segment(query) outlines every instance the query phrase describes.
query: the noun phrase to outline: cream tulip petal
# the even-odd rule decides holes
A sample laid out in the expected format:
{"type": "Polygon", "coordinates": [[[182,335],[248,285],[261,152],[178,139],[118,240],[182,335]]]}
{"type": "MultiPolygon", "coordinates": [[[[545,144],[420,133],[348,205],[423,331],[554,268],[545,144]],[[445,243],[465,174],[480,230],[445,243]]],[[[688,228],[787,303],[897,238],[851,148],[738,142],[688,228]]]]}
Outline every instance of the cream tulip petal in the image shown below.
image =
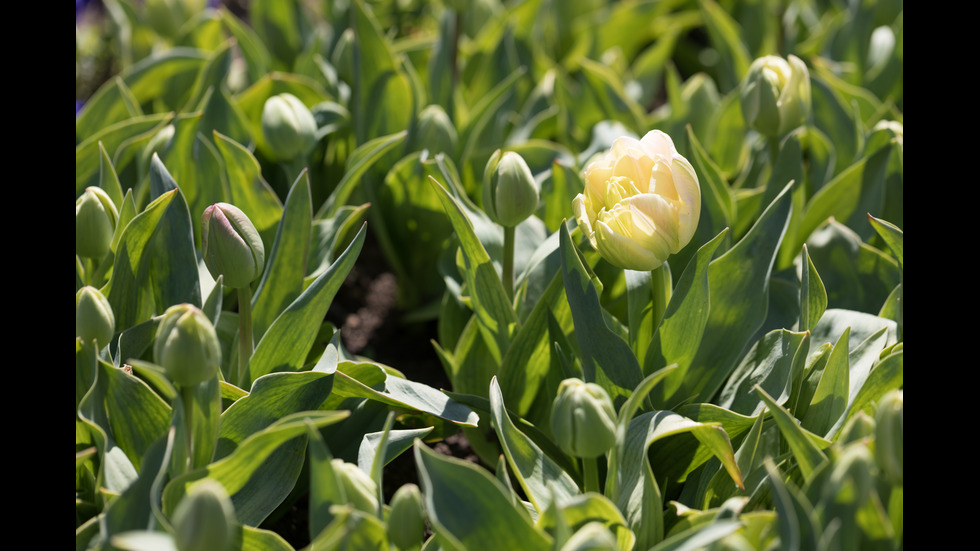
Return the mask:
{"type": "Polygon", "coordinates": [[[578,194],[573,201],[573,211],[578,223],[594,248],[596,247],[593,225],[596,215],[590,207],[588,198],[582,194],[578,194]]]}
{"type": "Polygon", "coordinates": [[[699,222],[701,206],[701,193],[698,178],[690,162],[679,154],[673,161],[674,186],[677,190],[680,201],[678,212],[679,230],[678,235],[679,245],[682,249],[693,237],[699,222]]]}
{"type": "Polygon", "coordinates": [[[607,261],[623,269],[642,270],[652,270],[663,264],[663,260],[657,258],[653,252],[645,249],[632,240],[612,230],[608,224],[600,220],[596,224],[596,230],[597,249],[607,261]]]}
{"type": "Polygon", "coordinates": [[[678,234],[678,224],[676,211],[673,205],[662,197],[652,194],[644,194],[633,198],[628,202],[633,239],[639,241],[644,247],[653,251],[658,257],[665,258],[671,253],[679,251],[678,234]]]}
{"type": "Polygon", "coordinates": [[[613,167],[611,163],[603,161],[593,163],[588,166],[585,171],[585,178],[587,187],[592,191],[593,197],[600,197],[604,196],[606,183],[610,178],[614,176],[613,167]]]}
{"type": "Polygon", "coordinates": [[[672,139],[664,132],[657,130],[652,130],[645,135],[641,140],[648,155],[654,158],[659,156],[670,159],[676,152],[672,139]]]}

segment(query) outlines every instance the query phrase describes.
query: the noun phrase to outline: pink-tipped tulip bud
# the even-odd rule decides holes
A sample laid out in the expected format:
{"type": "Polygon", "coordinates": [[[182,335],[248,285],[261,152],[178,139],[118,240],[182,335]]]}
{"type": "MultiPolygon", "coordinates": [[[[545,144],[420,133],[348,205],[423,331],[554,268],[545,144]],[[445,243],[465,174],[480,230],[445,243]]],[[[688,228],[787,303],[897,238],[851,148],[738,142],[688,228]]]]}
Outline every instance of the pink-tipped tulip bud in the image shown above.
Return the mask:
{"type": "Polygon", "coordinates": [[[224,276],[224,285],[233,288],[242,288],[248,285],[262,274],[265,260],[265,254],[263,242],[256,228],[245,214],[235,206],[225,203],[216,203],[205,210],[202,219],[202,246],[205,263],[213,277],[224,276]]]}

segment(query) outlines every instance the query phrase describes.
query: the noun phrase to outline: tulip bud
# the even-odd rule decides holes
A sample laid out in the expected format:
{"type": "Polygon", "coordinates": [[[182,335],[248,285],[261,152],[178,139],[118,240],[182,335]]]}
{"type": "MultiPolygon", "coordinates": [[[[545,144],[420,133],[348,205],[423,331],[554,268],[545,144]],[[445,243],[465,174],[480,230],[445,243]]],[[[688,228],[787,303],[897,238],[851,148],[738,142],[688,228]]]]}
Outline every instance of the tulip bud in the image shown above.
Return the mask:
{"type": "Polygon", "coordinates": [[[398,489],[392,499],[387,529],[389,540],[401,549],[408,549],[416,547],[422,542],[425,530],[424,513],[422,494],[416,484],[405,484],[398,489]]]}
{"type": "Polygon", "coordinates": [[[601,522],[594,521],[586,524],[573,534],[561,548],[561,551],[614,551],[618,549],[616,538],[608,528],[601,522]]]}
{"type": "Polygon", "coordinates": [[[76,293],[76,336],[80,337],[84,342],[88,343],[95,340],[99,349],[109,343],[114,333],[115,323],[113,311],[108,301],[98,289],[90,286],[85,286],[76,293]]]}
{"type": "Polygon", "coordinates": [[[285,93],[268,98],[264,106],[261,121],[264,137],[272,151],[279,160],[288,161],[304,156],[312,150],[317,140],[316,134],[317,128],[315,120],[311,112],[298,98],[291,94],[285,93]]]}
{"type": "Polygon", "coordinates": [[[837,444],[845,445],[860,441],[871,436],[875,433],[875,421],[868,415],[862,411],[858,411],[844,426],[837,440],[837,444]]]}
{"type": "Polygon", "coordinates": [[[515,152],[502,153],[498,149],[490,158],[485,169],[483,187],[483,207],[488,216],[500,225],[507,227],[515,227],[534,213],[537,208],[539,200],[539,189],[529,168],[523,158],[515,152]]]}
{"type": "Polygon", "coordinates": [[[621,268],[636,270],[652,270],[661,266],[670,254],[677,253],[691,241],[698,225],[701,207],[701,196],[698,178],[690,162],[677,152],[670,137],[661,131],[654,130],[646,134],[641,140],[625,137],[617,139],[603,158],[588,165],[584,172],[586,189],[573,200],[573,208],[579,225],[593,246],[605,260],[621,268]]]}
{"type": "Polygon", "coordinates": [[[454,154],[458,140],[458,135],[456,130],[448,116],[440,105],[429,105],[420,112],[417,135],[417,150],[426,149],[432,154],[445,153],[454,154]]]}
{"type": "Polygon", "coordinates": [[[193,486],[185,497],[178,504],[173,517],[173,525],[176,532],[177,549],[181,551],[220,551],[229,549],[233,539],[233,527],[236,522],[233,505],[224,487],[219,483],[210,479],[205,479],[193,486]]]}
{"type": "Polygon", "coordinates": [[[787,60],[774,56],[767,56],[756,59],[750,67],[749,71],[741,85],[741,105],[746,125],[769,137],[779,137],[805,123],[811,107],[811,90],[808,70],[803,61],[791,54],[787,60]]]}
{"type": "Polygon", "coordinates": [[[876,414],[876,436],[875,453],[877,464],[884,474],[893,484],[902,485],[904,469],[904,392],[897,390],[885,395],[879,404],[876,414]]]}
{"type": "Polygon", "coordinates": [[[344,489],[348,502],[360,511],[376,514],[378,509],[378,497],[377,486],[372,478],[355,464],[347,463],[340,459],[333,459],[331,462],[335,472],[344,489]]]}
{"type": "Polygon", "coordinates": [[[865,445],[859,443],[846,446],[833,466],[829,477],[824,488],[824,495],[826,499],[839,503],[848,503],[863,504],[869,497],[873,487],[871,472],[873,460],[870,452],[865,445]]]}
{"type": "Polygon", "coordinates": [[[615,442],[616,424],[617,416],[611,400],[605,390],[595,383],[587,383],[575,378],[562,381],[552,407],[551,426],[555,439],[564,452],[576,457],[596,458],[610,449],[615,442]]]}
{"type": "Polygon", "coordinates": [[[168,308],[159,324],[154,345],[154,358],[157,363],[165,368],[170,379],[179,386],[190,387],[208,380],[216,376],[221,362],[221,348],[213,325],[201,310],[191,304],[180,304],[168,308]]]}
{"type": "Polygon", "coordinates": [[[205,263],[215,280],[220,275],[224,275],[224,284],[231,288],[242,288],[248,285],[262,274],[265,258],[264,245],[255,227],[246,215],[235,206],[225,203],[217,203],[205,209],[202,219],[202,246],[205,263]]]}
{"type": "Polygon", "coordinates": [[[118,218],[118,212],[110,197],[99,187],[88,187],[76,201],[76,255],[86,258],[101,259],[109,252],[113,235],[118,218]]]}

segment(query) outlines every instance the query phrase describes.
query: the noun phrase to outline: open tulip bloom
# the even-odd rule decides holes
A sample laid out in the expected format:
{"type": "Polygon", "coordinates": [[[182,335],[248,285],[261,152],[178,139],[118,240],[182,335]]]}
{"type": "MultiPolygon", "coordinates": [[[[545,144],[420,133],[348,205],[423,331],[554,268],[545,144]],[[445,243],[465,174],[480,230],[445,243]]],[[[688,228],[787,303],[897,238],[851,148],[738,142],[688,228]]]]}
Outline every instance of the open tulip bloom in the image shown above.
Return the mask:
{"type": "Polygon", "coordinates": [[[601,160],[589,164],[585,171],[586,190],[574,199],[574,209],[577,220],[594,248],[609,262],[624,269],[653,270],[662,265],[670,255],[679,251],[691,241],[699,221],[701,196],[698,179],[691,164],[677,152],[670,137],[660,130],[652,130],[639,140],[628,137],[618,138],[601,160]]]}

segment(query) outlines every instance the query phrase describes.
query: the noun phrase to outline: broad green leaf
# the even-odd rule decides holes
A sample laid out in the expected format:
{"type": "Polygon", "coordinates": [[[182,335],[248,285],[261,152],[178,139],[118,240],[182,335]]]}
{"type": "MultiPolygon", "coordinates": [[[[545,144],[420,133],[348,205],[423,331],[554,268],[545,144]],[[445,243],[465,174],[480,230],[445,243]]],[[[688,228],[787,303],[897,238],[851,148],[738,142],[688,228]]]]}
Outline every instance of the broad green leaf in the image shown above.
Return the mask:
{"type": "Polygon", "coordinates": [[[802,252],[801,271],[800,308],[800,330],[807,331],[811,330],[815,327],[826,310],[827,304],[827,293],[822,281],[813,264],[805,245],[802,252]]]}
{"type": "Polygon", "coordinates": [[[226,9],[220,9],[220,15],[222,22],[228,31],[235,39],[238,47],[244,59],[250,82],[255,82],[269,73],[269,68],[272,62],[271,57],[262,40],[251,28],[240,21],[226,9]]]}
{"type": "Polygon", "coordinates": [[[100,185],[100,148],[104,148],[112,157],[114,165],[117,170],[121,168],[116,162],[115,155],[120,146],[134,139],[155,134],[158,129],[168,124],[173,117],[171,113],[135,117],[107,127],[94,134],[89,138],[76,146],[76,197],[80,196],[84,191],[86,187],[100,185]]]}
{"type": "MultiPolygon", "coordinates": [[[[741,491],[751,494],[754,492],[756,474],[761,465],[765,451],[760,443],[762,438],[763,421],[765,417],[765,413],[760,413],[755,419],[735,453],[735,462],[743,476],[745,488],[741,491]]],[[[706,508],[718,505],[733,496],[739,491],[738,487],[732,484],[730,475],[723,470],[721,463],[717,458],[713,458],[705,465],[705,469],[700,477],[697,492],[697,499],[693,502],[696,507],[706,508]]],[[[731,438],[735,436],[731,430],[726,430],[731,438]]]]}
{"type": "Polygon", "coordinates": [[[884,220],[876,218],[868,214],[868,220],[875,230],[881,237],[893,252],[898,260],[900,267],[904,268],[904,253],[903,238],[904,234],[902,230],[893,224],[884,220]]]}
{"type": "Polygon", "coordinates": [[[155,249],[153,239],[170,206],[178,195],[178,190],[173,190],[162,195],[152,202],[126,226],[118,245],[114,260],[112,277],[107,287],[101,291],[109,301],[115,315],[117,330],[123,330],[149,319],[155,312],[150,286],[150,267],[155,249]]]}
{"type": "Polygon", "coordinates": [[[465,265],[464,276],[475,304],[474,312],[479,322],[479,326],[489,348],[494,361],[498,364],[508,349],[513,335],[521,328],[512,305],[505,292],[499,276],[488,255],[473,229],[473,225],[464,213],[460,205],[435,179],[430,177],[430,181],[449,217],[460,243],[460,248],[465,265]]]}
{"type": "Polygon", "coordinates": [[[637,537],[637,548],[649,548],[663,539],[664,531],[661,492],[647,456],[647,451],[653,443],[673,435],[690,433],[704,446],[721,459],[737,483],[741,485],[741,479],[734,461],[734,453],[727,435],[721,428],[696,422],[669,411],[656,411],[642,414],[631,421],[622,443],[618,443],[621,464],[619,468],[620,480],[613,495],[609,496],[617,505],[637,537]]]}
{"type": "MultiPolygon", "coordinates": [[[[195,386],[192,399],[190,403],[192,410],[190,414],[192,439],[194,443],[190,460],[190,469],[203,467],[212,461],[215,456],[215,446],[218,441],[222,412],[222,404],[220,392],[220,384],[216,376],[209,380],[195,386]]],[[[186,415],[182,403],[181,415],[186,415]]]]}
{"type": "Polygon", "coordinates": [[[787,485],[784,479],[784,475],[780,473],[771,459],[767,458],[765,464],[777,516],[781,548],[803,551],[816,551],[821,533],[820,527],[817,523],[816,514],[804,495],[794,488],[787,485]]]}
{"type": "Polygon", "coordinates": [[[100,395],[106,423],[102,428],[110,434],[112,439],[124,451],[137,470],[141,469],[141,460],[155,441],[165,434],[169,425],[171,414],[171,407],[154,393],[146,383],[121,369],[99,362],[99,373],[94,397],[100,395]]]}
{"type": "Polygon", "coordinates": [[[365,434],[360,444],[357,463],[361,470],[370,471],[377,457],[381,459],[382,465],[386,465],[399,456],[405,451],[411,448],[415,439],[423,439],[433,431],[433,426],[419,429],[390,430],[386,440],[382,443],[382,432],[374,432],[365,434]],[[383,454],[379,456],[379,447],[384,446],[383,454]]]}
{"type": "Polygon", "coordinates": [[[809,349],[809,335],[805,333],[797,333],[784,330],[775,330],[762,337],[745,356],[721,391],[716,405],[746,416],[755,416],[766,408],[752,391],[757,384],[781,403],[785,402],[790,396],[795,373],[803,370],[805,358],[809,349]]]}
{"type": "Polygon", "coordinates": [[[189,472],[171,481],[166,487],[163,494],[163,512],[170,516],[193,482],[209,476],[222,484],[229,493],[239,522],[251,526],[258,526],[289,494],[299,475],[304,461],[306,444],[307,422],[319,427],[336,423],[347,417],[349,412],[329,411],[308,411],[288,416],[279,420],[272,425],[248,437],[232,454],[201,469],[189,472]]]}
{"type": "Polygon", "coordinates": [[[638,361],[627,343],[608,326],[602,314],[596,282],[588,269],[583,263],[566,227],[560,228],[560,247],[562,255],[562,271],[566,294],[574,322],[576,335],[581,352],[586,381],[598,383],[605,388],[616,405],[621,404],[641,381],[642,375],[638,361]]]}
{"type": "Polygon", "coordinates": [[[117,76],[104,83],[87,102],[76,118],[76,145],[87,140],[105,128],[132,118],[144,115],[138,102],[121,77],[117,76]]]}
{"type": "MultiPolygon", "coordinates": [[[[100,172],[99,187],[107,194],[118,209],[122,208],[124,196],[117,174],[110,158],[103,144],[99,142],[100,164],[100,172]]],[[[121,219],[117,221],[117,225],[124,222],[121,219]]]]}
{"type": "Polygon", "coordinates": [[[361,176],[379,159],[386,153],[404,140],[408,132],[403,130],[393,134],[381,136],[364,143],[353,152],[348,159],[346,169],[343,177],[327,200],[320,208],[314,217],[316,221],[335,216],[341,207],[345,206],[350,196],[356,191],[356,185],[361,184],[361,176]]]}
{"type": "Polygon", "coordinates": [[[483,469],[470,463],[437,454],[418,441],[415,446],[415,456],[423,489],[427,512],[435,532],[458,549],[471,549],[488,548],[499,549],[546,550],[551,549],[551,538],[533,525],[522,507],[514,507],[503,486],[483,469]]]}
{"type": "Polygon", "coordinates": [[[333,299],[353,265],[363,245],[366,230],[362,227],[354,241],[329,270],[320,276],[279,315],[260,340],[249,362],[248,368],[249,380],[254,381],[259,377],[275,371],[298,371],[304,364],[308,353],[313,345],[325,315],[333,299]]]}
{"type": "Polygon", "coordinates": [[[904,351],[900,349],[887,355],[875,365],[851,403],[848,415],[848,419],[859,411],[863,411],[870,414],[873,410],[873,405],[890,390],[903,388],[904,378],[904,351]]]}
{"type": "Polygon", "coordinates": [[[313,372],[274,373],[259,378],[255,381],[249,394],[233,403],[221,414],[221,425],[215,457],[220,459],[228,456],[247,438],[271,425],[277,420],[297,412],[318,409],[330,393],[333,385],[333,377],[323,373],[313,372]]]}
{"type": "Polygon", "coordinates": [[[273,245],[267,256],[267,266],[257,287],[252,302],[252,327],[255,338],[260,339],[268,328],[285,308],[302,293],[310,246],[312,226],[312,207],[308,172],[304,171],[293,185],[287,198],[273,245]]]}
{"type": "MultiPolygon", "coordinates": [[[[715,252],[727,236],[727,228],[700,248],[679,279],[664,313],[663,319],[653,336],[644,358],[643,373],[651,373],[670,364],[677,364],[680,369],[673,377],[673,381],[684,380],[683,373],[689,369],[692,361],[699,348],[710,310],[708,268],[715,252]]],[[[658,394],[662,396],[669,393],[669,388],[678,384],[674,382],[658,394]]]]}
{"type": "MultiPolygon", "coordinates": [[[[833,172],[839,172],[855,161],[859,149],[858,138],[858,125],[854,118],[854,113],[847,105],[823,79],[811,74],[812,112],[812,122],[821,132],[827,136],[836,154],[836,166],[833,172]]],[[[807,237],[803,234],[801,238],[807,237]]]]}
{"type": "Polygon", "coordinates": [[[800,419],[802,427],[816,434],[831,436],[828,432],[845,412],[849,390],[849,374],[848,347],[849,330],[845,330],[830,354],[805,415],[800,419]]]}
{"type": "MultiPolygon", "coordinates": [[[[169,205],[158,227],[155,231],[150,253],[149,275],[152,283],[151,289],[157,310],[161,312],[171,305],[183,303],[188,303],[199,307],[202,303],[198,273],[198,266],[195,245],[193,224],[185,198],[179,190],[169,205]]],[[[177,189],[177,185],[155,153],[151,161],[150,176],[150,197],[153,201],[159,196],[177,189]]]]}
{"type": "Polygon", "coordinates": [[[146,529],[154,523],[154,512],[151,504],[154,498],[153,489],[155,481],[161,473],[166,471],[169,455],[166,451],[167,439],[164,432],[147,450],[141,461],[140,476],[117,497],[109,502],[100,521],[102,528],[100,537],[106,540],[124,532],[146,529]]]}
{"type": "Polygon", "coordinates": [[[722,59],[717,65],[720,73],[719,78],[719,85],[724,90],[729,90],[735,87],[747,73],[751,62],[751,57],[745,46],[738,23],[718,4],[711,0],[699,0],[699,6],[705,23],[706,29],[713,45],[722,59]]]}
{"type": "Polygon", "coordinates": [[[560,504],[579,493],[577,485],[570,475],[551,459],[513,424],[506,412],[499,386],[495,377],[490,384],[490,398],[494,427],[508,461],[518,481],[526,494],[538,511],[543,511],[549,500],[557,500],[560,504]]]}
{"type": "Polygon", "coordinates": [[[716,521],[705,527],[696,527],[684,532],[675,535],[650,548],[650,551],[695,551],[708,548],[714,543],[734,533],[741,527],[741,523],[733,520],[716,521]]]}
{"type": "Polygon", "coordinates": [[[122,77],[134,97],[144,106],[151,106],[150,112],[178,111],[185,105],[201,67],[207,62],[207,54],[199,50],[188,48],[170,48],[145,58],[129,68],[123,73],[122,77]]]}
{"type": "Polygon", "coordinates": [[[575,495],[565,501],[556,501],[556,507],[549,507],[542,515],[539,521],[539,527],[546,529],[554,535],[563,524],[568,532],[575,532],[586,524],[592,522],[599,522],[603,524],[614,533],[617,539],[617,549],[624,551],[634,550],[635,536],[628,527],[625,519],[612,501],[601,494],[591,492],[575,495]]]}
{"type": "Polygon", "coordinates": [[[319,431],[310,426],[308,447],[309,459],[310,494],[309,501],[309,525],[310,538],[313,539],[332,522],[335,517],[331,510],[331,506],[335,504],[347,504],[346,494],[343,486],[337,475],[332,463],[332,455],[319,431]]]}
{"type": "Polygon", "coordinates": [[[332,507],[330,512],[335,515],[330,524],[319,533],[305,550],[310,551],[371,551],[388,548],[385,524],[376,517],[347,505],[332,507]]]}
{"type": "Polygon", "coordinates": [[[254,0],[250,6],[249,13],[249,20],[257,36],[275,58],[280,66],[288,69],[292,68],[296,58],[304,48],[304,43],[310,30],[309,18],[302,9],[302,3],[296,0],[254,0]]]}
{"type": "Polygon", "coordinates": [[[790,185],[781,192],[748,233],[732,248],[709,264],[708,273],[710,311],[698,351],[679,384],[670,379],[673,386],[661,403],[670,406],[693,398],[695,402],[709,401],[728,377],[756,332],[762,327],[768,310],[769,290],[769,279],[780,241],[788,223],[791,206],[790,185]]]}
{"type": "Polygon", "coordinates": [[[817,445],[816,441],[822,440],[801,427],[799,421],[796,419],[761,388],[756,387],[756,391],[766,404],[772,414],[773,418],[797,462],[805,479],[810,480],[818,468],[828,461],[827,457],[821,449],[829,446],[829,442],[823,441],[821,446],[817,445]]]}
{"type": "Polygon", "coordinates": [[[324,220],[316,220],[313,224],[312,240],[305,281],[311,281],[326,271],[338,256],[343,253],[363,224],[366,212],[370,205],[366,204],[357,207],[347,206],[340,208],[336,215],[324,220]]]}
{"type": "Polygon", "coordinates": [[[338,397],[348,397],[367,398],[391,406],[405,408],[423,412],[466,426],[476,426],[479,420],[477,415],[466,406],[457,402],[441,392],[429,386],[387,374],[377,364],[365,363],[356,364],[349,362],[341,362],[337,367],[333,393],[338,397]],[[384,390],[375,390],[374,386],[379,386],[384,390]]]}
{"type": "Polygon", "coordinates": [[[279,223],[282,213],[282,206],[277,196],[262,176],[258,162],[251,152],[243,146],[218,132],[214,132],[214,139],[223,160],[227,181],[229,202],[242,210],[249,218],[262,236],[272,233],[274,226],[279,223]]]}
{"type": "Polygon", "coordinates": [[[195,81],[189,97],[183,107],[183,111],[192,111],[198,109],[202,100],[210,90],[219,90],[223,88],[227,79],[233,58],[233,50],[234,40],[227,40],[215,49],[211,51],[206,63],[202,65],[195,81]]]}
{"type": "MultiPolygon", "coordinates": [[[[687,134],[690,152],[688,157],[699,178],[702,197],[701,213],[697,229],[691,243],[677,255],[673,256],[672,264],[676,267],[686,266],[687,260],[695,249],[706,243],[726,229],[731,227],[736,219],[735,199],[720,169],[709,156],[698,139],[689,128],[687,134]]],[[[731,237],[727,237],[723,250],[730,248],[731,237]]]]}
{"type": "Polygon", "coordinates": [[[828,294],[828,305],[832,308],[841,308],[866,312],[878,312],[895,288],[902,280],[902,270],[892,256],[863,242],[861,238],[849,228],[835,221],[831,221],[818,230],[808,239],[807,248],[814,265],[819,271],[828,294]]]}

